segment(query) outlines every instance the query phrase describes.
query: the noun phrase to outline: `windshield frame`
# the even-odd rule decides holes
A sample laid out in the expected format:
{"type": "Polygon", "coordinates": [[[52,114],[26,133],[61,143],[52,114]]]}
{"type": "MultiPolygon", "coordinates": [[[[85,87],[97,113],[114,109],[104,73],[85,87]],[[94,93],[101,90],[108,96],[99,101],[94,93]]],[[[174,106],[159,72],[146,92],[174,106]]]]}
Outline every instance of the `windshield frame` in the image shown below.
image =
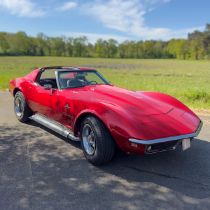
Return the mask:
{"type": "Polygon", "coordinates": [[[110,85],[110,84],[98,71],[93,69],[94,70],[89,69],[87,70],[67,69],[56,69],[55,74],[56,74],[56,78],[58,89],[62,90],[69,89],[79,88],[87,86],[96,85],[101,85],[101,84],[105,85],[110,85]],[[59,78],[60,79],[59,73],[60,74],[64,72],[81,72],[79,73],[86,72],[92,72],[96,74],[104,83],[104,84],[103,83],[97,84],[89,84],[76,87],[71,87],[61,88],[60,82],[59,78]]]}

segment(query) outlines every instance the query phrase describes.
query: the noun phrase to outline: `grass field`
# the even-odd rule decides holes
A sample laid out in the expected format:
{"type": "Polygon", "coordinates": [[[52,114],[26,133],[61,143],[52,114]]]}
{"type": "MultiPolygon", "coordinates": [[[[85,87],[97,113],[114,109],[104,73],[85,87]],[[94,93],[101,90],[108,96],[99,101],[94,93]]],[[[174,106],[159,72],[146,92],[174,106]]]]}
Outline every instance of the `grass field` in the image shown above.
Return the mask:
{"type": "Polygon", "coordinates": [[[0,89],[4,89],[8,88],[8,83],[10,79],[24,75],[29,72],[35,67],[58,65],[83,66],[93,67],[99,70],[112,84],[132,90],[145,90],[165,92],[178,98],[185,103],[193,108],[206,109],[210,109],[210,61],[192,61],[170,60],[157,60],[117,59],[106,59],[84,58],[72,58],[50,57],[0,57],[0,89]]]}

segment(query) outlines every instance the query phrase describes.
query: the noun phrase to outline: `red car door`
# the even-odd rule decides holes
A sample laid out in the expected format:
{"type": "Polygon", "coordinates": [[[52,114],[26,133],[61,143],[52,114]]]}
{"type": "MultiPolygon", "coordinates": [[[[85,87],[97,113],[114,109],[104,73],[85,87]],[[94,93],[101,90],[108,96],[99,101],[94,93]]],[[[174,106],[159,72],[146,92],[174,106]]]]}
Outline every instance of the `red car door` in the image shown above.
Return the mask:
{"type": "Polygon", "coordinates": [[[51,105],[50,118],[64,125],[70,129],[72,129],[72,126],[74,114],[74,109],[73,111],[74,105],[72,104],[74,104],[73,100],[74,92],[71,90],[55,90],[52,95],[51,98],[51,105]]]}
{"type": "Polygon", "coordinates": [[[51,96],[51,105],[50,118],[64,125],[70,129],[72,129],[73,120],[75,116],[74,109],[75,106],[74,103],[75,89],[73,88],[67,88],[67,81],[73,79],[75,75],[75,73],[73,72],[63,72],[62,74],[58,74],[58,78],[59,84],[57,84],[60,88],[54,91],[53,92],[51,96]]]}

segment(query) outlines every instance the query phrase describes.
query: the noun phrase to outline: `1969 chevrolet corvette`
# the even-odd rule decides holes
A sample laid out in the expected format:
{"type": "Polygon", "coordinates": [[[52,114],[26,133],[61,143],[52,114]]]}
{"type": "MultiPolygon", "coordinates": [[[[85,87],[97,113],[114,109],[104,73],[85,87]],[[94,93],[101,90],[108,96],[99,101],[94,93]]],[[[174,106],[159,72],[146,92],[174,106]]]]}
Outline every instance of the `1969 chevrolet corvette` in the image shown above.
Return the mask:
{"type": "Polygon", "coordinates": [[[164,151],[175,150],[180,144],[183,150],[188,149],[191,144],[191,140],[198,135],[202,126],[201,120],[186,106],[176,99],[168,95],[157,92],[129,91],[112,85],[96,70],[89,68],[80,68],[56,66],[58,67],[45,67],[33,70],[31,73],[23,77],[10,81],[9,87],[10,91],[14,97],[14,108],[16,116],[19,121],[24,122],[31,119],[45,126],[74,141],[81,141],[82,148],[85,156],[88,161],[95,165],[103,164],[111,160],[115,152],[116,147],[128,153],[151,154],[164,151]]]}

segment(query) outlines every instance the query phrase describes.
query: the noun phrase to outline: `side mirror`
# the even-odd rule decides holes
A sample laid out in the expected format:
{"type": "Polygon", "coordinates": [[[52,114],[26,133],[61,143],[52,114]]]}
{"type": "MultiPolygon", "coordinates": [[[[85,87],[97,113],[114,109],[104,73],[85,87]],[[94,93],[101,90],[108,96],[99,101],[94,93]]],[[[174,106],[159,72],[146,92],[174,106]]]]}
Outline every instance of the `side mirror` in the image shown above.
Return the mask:
{"type": "Polygon", "coordinates": [[[52,89],[52,85],[50,84],[44,84],[44,86],[43,86],[45,90],[49,90],[52,89]]]}

